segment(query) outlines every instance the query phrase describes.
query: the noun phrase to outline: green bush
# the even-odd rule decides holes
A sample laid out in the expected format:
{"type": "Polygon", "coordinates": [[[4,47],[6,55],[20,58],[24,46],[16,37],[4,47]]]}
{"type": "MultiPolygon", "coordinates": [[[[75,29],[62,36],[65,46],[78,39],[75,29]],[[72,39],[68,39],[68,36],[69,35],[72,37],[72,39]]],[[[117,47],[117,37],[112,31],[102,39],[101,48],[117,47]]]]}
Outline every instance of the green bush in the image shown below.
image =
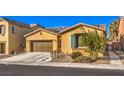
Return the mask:
{"type": "Polygon", "coordinates": [[[90,31],[87,33],[85,34],[87,35],[83,35],[82,38],[82,44],[85,48],[86,47],[87,52],[89,52],[91,57],[95,57],[93,58],[99,57],[99,53],[103,53],[106,47],[106,40],[105,36],[100,36],[98,32],[96,30],[94,31],[90,31]]]}
{"type": "Polygon", "coordinates": [[[72,59],[78,58],[78,57],[82,56],[81,52],[77,51],[76,52],[72,52],[70,56],[72,57],[72,59]]]}
{"type": "Polygon", "coordinates": [[[80,56],[76,58],[72,61],[74,62],[87,63],[91,63],[96,61],[97,59],[98,58],[94,58],[86,56],[80,56]]]}

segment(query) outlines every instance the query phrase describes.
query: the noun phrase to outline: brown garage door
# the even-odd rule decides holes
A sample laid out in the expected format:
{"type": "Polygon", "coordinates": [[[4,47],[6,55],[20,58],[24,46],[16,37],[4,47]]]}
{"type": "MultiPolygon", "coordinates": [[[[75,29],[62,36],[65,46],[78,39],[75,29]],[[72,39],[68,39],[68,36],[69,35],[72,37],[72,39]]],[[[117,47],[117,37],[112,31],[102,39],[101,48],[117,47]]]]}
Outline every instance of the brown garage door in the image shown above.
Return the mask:
{"type": "Polygon", "coordinates": [[[35,52],[52,52],[53,48],[53,42],[51,41],[33,41],[32,44],[32,51],[35,52]]]}

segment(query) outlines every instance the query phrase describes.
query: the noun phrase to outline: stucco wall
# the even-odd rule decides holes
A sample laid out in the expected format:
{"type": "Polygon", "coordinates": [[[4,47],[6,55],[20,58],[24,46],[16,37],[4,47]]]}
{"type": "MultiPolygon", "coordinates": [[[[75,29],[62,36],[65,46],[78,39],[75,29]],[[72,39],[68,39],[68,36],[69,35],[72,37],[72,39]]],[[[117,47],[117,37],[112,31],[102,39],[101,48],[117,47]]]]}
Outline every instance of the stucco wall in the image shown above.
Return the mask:
{"type": "Polygon", "coordinates": [[[17,53],[22,51],[20,50],[23,50],[22,45],[22,44],[26,42],[24,42],[25,40],[24,39],[24,35],[32,31],[30,30],[32,29],[23,26],[22,28],[22,26],[18,26],[15,24],[13,24],[3,19],[0,19],[0,25],[4,25],[5,27],[5,34],[1,35],[3,34],[0,34],[0,42],[5,42],[6,44],[5,43],[6,48],[5,46],[5,52],[6,50],[5,54],[9,54],[13,52],[12,51],[17,53]],[[11,27],[14,26],[16,27],[16,30],[14,34],[13,35],[11,27]]]}
{"type": "MultiPolygon", "coordinates": [[[[61,49],[63,53],[68,54],[72,53],[73,51],[77,51],[76,50],[81,52],[84,53],[84,49],[75,49],[77,48],[73,49],[71,47],[71,34],[75,34],[79,33],[77,34],[82,33],[84,32],[79,28],[81,27],[77,27],[72,29],[71,29],[62,34],[61,37],[62,38],[61,41],[62,39],[61,43],[62,41],[61,45],[61,49]]],[[[94,31],[94,28],[91,28],[86,26],[82,26],[85,30],[86,32],[90,31],[94,31]]],[[[98,31],[99,35],[102,36],[103,36],[103,31],[99,30],[101,31],[97,30],[95,31],[98,31]]]]}
{"type": "Polygon", "coordinates": [[[120,42],[121,40],[121,36],[124,35],[124,18],[121,18],[120,20],[119,27],[118,38],[120,42]]]}
{"type": "Polygon", "coordinates": [[[17,52],[15,53],[22,52],[24,48],[25,41],[24,38],[25,40],[24,35],[26,34],[30,32],[31,32],[30,28],[18,26],[13,24],[9,24],[9,29],[8,27],[9,31],[9,38],[8,36],[9,40],[9,53],[12,53],[12,51],[17,52]],[[14,34],[13,35],[11,27],[14,26],[16,27],[16,30],[14,34]]]}
{"type": "Polygon", "coordinates": [[[9,54],[8,50],[9,52],[8,40],[9,40],[8,37],[8,22],[6,21],[1,20],[0,23],[0,25],[4,25],[5,26],[5,30],[4,28],[5,32],[2,36],[2,34],[0,34],[0,42],[5,42],[5,53],[8,54],[9,54]]]}
{"type": "Polygon", "coordinates": [[[41,30],[37,31],[39,32],[34,33],[31,35],[27,37],[26,38],[26,52],[31,52],[31,41],[38,40],[52,40],[53,42],[53,51],[57,50],[58,44],[58,42],[57,35],[51,33],[41,30]]]}

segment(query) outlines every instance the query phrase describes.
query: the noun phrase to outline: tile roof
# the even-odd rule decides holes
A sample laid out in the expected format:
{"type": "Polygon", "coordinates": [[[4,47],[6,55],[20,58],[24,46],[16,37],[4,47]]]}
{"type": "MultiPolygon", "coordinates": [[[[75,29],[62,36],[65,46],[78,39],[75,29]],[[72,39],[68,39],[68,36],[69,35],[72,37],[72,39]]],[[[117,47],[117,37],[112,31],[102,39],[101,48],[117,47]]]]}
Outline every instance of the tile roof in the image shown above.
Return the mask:
{"type": "Polygon", "coordinates": [[[71,26],[60,31],[60,33],[62,33],[66,31],[75,27],[83,25],[81,26],[85,26],[96,29],[103,31],[106,31],[104,29],[99,27],[87,24],[83,23],[78,23],[78,24],[71,26]]]}
{"type": "Polygon", "coordinates": [[[5,20],[13,24],[20,26],[31,28],[29,27],[31,26],[22,22],[13,20],[6,18],[0,18],[1,19],[5,20]]]}
{"type": "MultiPolygon", "coordinates": [[[[5,20],[11,23],[16,25],[25,27],[30,28],[32,28],[36,26],[39,26],[39,28],[42,28],[55,33],[62,33],[68,30],[81,25],[90,27],[96,29],[104,31],[106,30],[100,27],[87,24],[83,23],[79,23],[75,25],[71,26],[62,26],[58,27],[46,28],[38,24],[26,24],[22,22],[17,21],[8,19],[9,18],[0,18],[1,19],[5,20]]],[[[35,28],[34,30],[36,30],[35,28]]]]}
{"type": "Polygon", "coordinates": [[[45,28],[48,30],[53,32],[58,33],[63,30],[69,27],[65,26],[67,27],[61,26],[59,27],[45,28]]]}
{"type": "Polygon", "coordinates": [[[32,28],[38,26],[42,28],[46,28],[45,27],[38,24],[30,24],[31,29],[32,28]]]}
{"type": "Polygon", "coordinates": [[[38,26],[42,28],[46,28],[38,24],[26,24],[22,22],[13,20],[6,18],[0,18],[1,19],[5,20],[13,24],[20,26],[31,28],[38,26]]]}
{"type": "Polygon", "coordinates": [[[86,26],[100,30],[105,31],[105,29],[101,27],[99,27],[95,25],[93,25],[95,26],[82,23],[81,23],[71,26],[61,26],[57,27],[45,28],[45,29],[58,34],[61,33],[62,33],[72,28],[82,25],[86,26]]]}
{"type": "Polygon", "coordinates": [[[49,30],[43,28],[39,28],[23,36],[25,37],[29,36],[39,31],[43,31],[42,30],[53,34],[58,35],[58,34],[49,30]]]}

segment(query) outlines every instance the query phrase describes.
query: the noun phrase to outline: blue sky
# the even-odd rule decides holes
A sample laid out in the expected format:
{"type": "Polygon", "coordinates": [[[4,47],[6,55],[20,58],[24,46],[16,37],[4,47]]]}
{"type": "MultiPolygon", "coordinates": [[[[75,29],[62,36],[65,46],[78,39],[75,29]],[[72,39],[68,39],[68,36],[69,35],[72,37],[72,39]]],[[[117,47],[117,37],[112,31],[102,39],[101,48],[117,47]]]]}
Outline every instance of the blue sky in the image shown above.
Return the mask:
{"type": "Polygon", "coordinates": [[[45,27],[51,27],[66,26],[71,26],[78,23],[82,23],[80,22],[93,25],[98,24],[106,24],[107,26],[114,20],[120,18],[117,16],[0,16],[3,17],[8,18],[13,20],[17,20],[28,24],[37,23],[45,27]]]}

